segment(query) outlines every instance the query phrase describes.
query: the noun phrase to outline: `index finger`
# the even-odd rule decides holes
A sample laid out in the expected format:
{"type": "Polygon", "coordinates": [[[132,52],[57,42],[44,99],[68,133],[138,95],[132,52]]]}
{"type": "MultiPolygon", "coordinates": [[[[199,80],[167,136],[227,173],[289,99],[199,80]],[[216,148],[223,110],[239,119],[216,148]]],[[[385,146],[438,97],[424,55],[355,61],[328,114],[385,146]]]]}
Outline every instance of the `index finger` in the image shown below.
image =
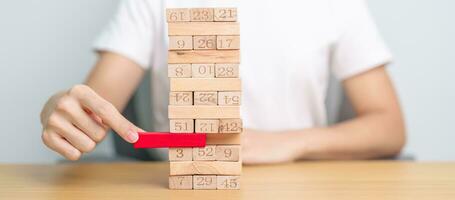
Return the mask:
{"type": "Polygon", "coordinates": [[[72,89],[71,92],[79,101],[82,105],[90,110],[94,113],[101,118],[102,122],[111,128],[125,140],[131,143],[135,143],[138,139],[138,134],[137,132],[141,130],[125,118],[123,116],[111,103],[101,97],[97,93],[87,86],[79,86],[72,89]]]}

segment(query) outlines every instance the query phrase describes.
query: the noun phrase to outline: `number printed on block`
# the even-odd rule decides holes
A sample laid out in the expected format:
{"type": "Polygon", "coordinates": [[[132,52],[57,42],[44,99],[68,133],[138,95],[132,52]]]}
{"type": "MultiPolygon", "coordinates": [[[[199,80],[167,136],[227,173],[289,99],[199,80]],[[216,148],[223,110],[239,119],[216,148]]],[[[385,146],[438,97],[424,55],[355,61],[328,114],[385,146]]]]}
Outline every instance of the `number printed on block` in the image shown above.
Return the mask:
{"type": "Polygon", "coordinates": [[[192,68],[191,64],[169,64],[168,67],[168,77],[173,78],[190,78],[192,75],[192,68]]]}
{"type": "Polygon", "coordinates": [[[190,11],[191,21],[195,21],[199,22],[204,21],[213,21],[214,19],[214,9],[212,8],[191,8],[190,11]]]}
{"type": "Polygon", "coordinates": [[[193,93],[191,92],[170,92],[169,97],[169,104],[172,105],[193,105],[193,93]]]}
{"type": "Polygon", "coordinates": [[[169,188],[172,189],[185,189],[189,190],[193,189],[193,176],[170,176],[169,179],[169,188]]]}
{"type": "Polygon", "coordinates": [[[218,133],[219,131],[219,124],[220,120],[216,119],[197,119],[195,123],[196,130],[194,131],[197,133],[218,133]]]}
{"type": "Polygon", "coordinates": [[[193,148],[193,156],[192,156],[194,161],[215,161],[216,159],[216,146],[214,145],[208,145],[205,147],[197,148],[193,148]]]}
{"type": "Polygon", "coordinates": [[[192,161],[193,159],[193,153],[192,148],[169,148],[169,161],[192,161]]]}
{"type": "Polygon", "coordinates": [[[239,77],[239,64],[215,64],[215,77],[220,78],[235,78],[239,77]]]}
{"type": "Polygon", "coordinates": [[[193,133],[194,131],[194,120],[192,119],[174,119],[170,120],[170,132],[173,133],[193,133]]]}
{"type": "Polygon", "coordinates": [[[242,126],[242,120],[240,119],[220,119],[219,130],[220,133],[241,133],[243,129],[242,126]]]}
{"type": "Polygon", "coordinates": [[[211,78],[215,77],[215,65],[213,64],[192,64],[192,73],[194,78],[211,78]]]}
{"type": "Polygon", "coordinates": [[[193,48],[193,37],[191,36],[169,36],[169,50],[192,50],[193,48]]]}
{"type": "Polygon", "coordinates": [[[233,190],[240,189],[240,176],[217,176],[217,189],[222,190],[233,190]]]}
{"type": "Polygon", "coordinates": [[[215,8],[214,11],[214,21],[237,21],[237,9],[235,8],[215,8]]]}
{"type": "Polygon", "coordinates": [[[217,49],[223,50],[226,49],[240,49],[240,36],[217,36],[217,40],[216,45],[217,43],[217,49]]]}
{"type": "Polygon", "coordinates": [[[184,8],[178,8],[176,9],[168,9],[166,10],[167,20],[169,22],[186,22],[190,21],[190,9],[184,8]]]}
{"type": "Polygon", "coordinates": [[[213,189],[213,190],[217,189],[217,176],[206,176],[197,175],[193,176],[193,189],[197,190],[200,189],[213,189]]]}
{"type": "Polygon", "coordinates": [[[216,92],[194,92],[194,105],[217,105],[218,93],[216,92]]]}
{"type": "Polygon", "coordinates": [[[209,50],[216,49],[217,47],[216,40],[217,42],[217,37],[215,36],[194,36],[193,38],[194,50],[209,50]]]}
{"type": "Polygon", "coordinates": [[[218,105],[237,105],[237,106],[241,104],[241,92],[218,92],[218,105]]]}
{"type": "Polygon", "coordinates": [[[217,145],[216,148],[216,160],[219,161],[239,161],[240,155],[240,145],[217,145]]]}

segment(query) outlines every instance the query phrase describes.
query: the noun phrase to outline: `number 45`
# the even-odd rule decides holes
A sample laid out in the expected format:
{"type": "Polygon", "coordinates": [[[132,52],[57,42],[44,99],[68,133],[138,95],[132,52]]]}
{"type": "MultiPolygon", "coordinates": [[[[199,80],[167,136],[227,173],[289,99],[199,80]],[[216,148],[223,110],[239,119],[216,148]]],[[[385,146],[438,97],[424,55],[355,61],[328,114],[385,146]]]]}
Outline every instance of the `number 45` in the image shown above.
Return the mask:
{"type": "Polygon", "coordinates": [[[223,181],[222,184],[225,188],[236,188],[238,183],[237,184],[237,179],[227,179],[223,181]]]}

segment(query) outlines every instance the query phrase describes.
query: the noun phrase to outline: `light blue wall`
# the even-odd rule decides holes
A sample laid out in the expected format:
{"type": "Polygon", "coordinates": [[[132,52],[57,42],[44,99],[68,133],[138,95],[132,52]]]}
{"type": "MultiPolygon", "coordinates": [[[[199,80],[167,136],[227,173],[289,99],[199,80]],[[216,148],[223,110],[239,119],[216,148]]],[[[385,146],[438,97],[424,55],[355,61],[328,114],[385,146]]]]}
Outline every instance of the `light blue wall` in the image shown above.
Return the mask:
{"type": "MultiPolygon", "coordinates": [[[[105,24],[115,11],[118,1],[106,0],[84,0],[72,1],[50,0],[5,0],[0,2],[0,111],[0,162],[51,162],[60,157],[45,148],[40,139],[41,127],[39,121],[39,114],[42,106],[50,95],[56,91],[69,87],[74,84],[82,82],[85,76],[95,60],[95,56],[90,50],[92,42],[105,24]]],[[[103,153],[108,149],[102,146],[95,153],[103,153]]]]}
{"type": "Polygon", "coordinates": [[[455,1],[447,0],[402,0],[398,1],[384,0],[369,0],[370,7],[384,36],[395,56],[395,62],[390,69],[401,97],[407,120],[409,139],[406,151],[412,153],[422,160],[455,160],[455,131],[454,127],[455,121],[455,50],[455,26],[454,22],[455,16],[453,10],[455,6],[455,1]]]}
{"type": "MultiPolygon", "coordinates": [[[[42,146],[40,135],[39,113],[42,105],[53,92],[81,82],[96,58],[90,50],[90,44],[115,10],[118,1],[106,0],[88,0],[70,1],[48,0],[39,1],[21,0],[5,0],[0,3],[0,131],[0,162],[52,162],[60,158],[42,146]]],[[[399,91],[407,120],[409,135],[409,143],[405,150],[423,160],[455,160],[455,149],[453,145],[455,138],[455,132],[453,128],[455,108],[455,67],[454,63],[455,27],[453,22],[455,1],[445,0],[404,0],[400,1],[378,0],[369,0],[371,9],[384,36],[395,56],[395,61],[390,71],[399,91]]],[[[110,154],[109,141],[105,141],[94,154],[110,154]]]]}

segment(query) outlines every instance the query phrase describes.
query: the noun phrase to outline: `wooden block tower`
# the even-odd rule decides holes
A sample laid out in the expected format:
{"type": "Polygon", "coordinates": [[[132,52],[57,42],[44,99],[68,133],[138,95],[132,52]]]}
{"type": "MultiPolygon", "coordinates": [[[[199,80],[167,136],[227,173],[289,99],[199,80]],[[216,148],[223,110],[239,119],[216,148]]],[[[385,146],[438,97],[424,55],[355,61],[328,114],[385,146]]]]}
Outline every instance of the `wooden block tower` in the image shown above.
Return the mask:
{"type": "Polygon", "coordinates": [[[167,9],[167,14],[169,41],[168,72],[170,83],[169,107],[170,133],[207,133],[207,146],[203,148],[169,148],[170,171],[169,184],[170,189],[239,189],[242,164],[240,152],[240,134],[242,130],[242,121],[240,117],[241,91],[241,82],[239,76],[240,50],[240,34],[236,8],[180,8],[176,9],[167,9]]]}

